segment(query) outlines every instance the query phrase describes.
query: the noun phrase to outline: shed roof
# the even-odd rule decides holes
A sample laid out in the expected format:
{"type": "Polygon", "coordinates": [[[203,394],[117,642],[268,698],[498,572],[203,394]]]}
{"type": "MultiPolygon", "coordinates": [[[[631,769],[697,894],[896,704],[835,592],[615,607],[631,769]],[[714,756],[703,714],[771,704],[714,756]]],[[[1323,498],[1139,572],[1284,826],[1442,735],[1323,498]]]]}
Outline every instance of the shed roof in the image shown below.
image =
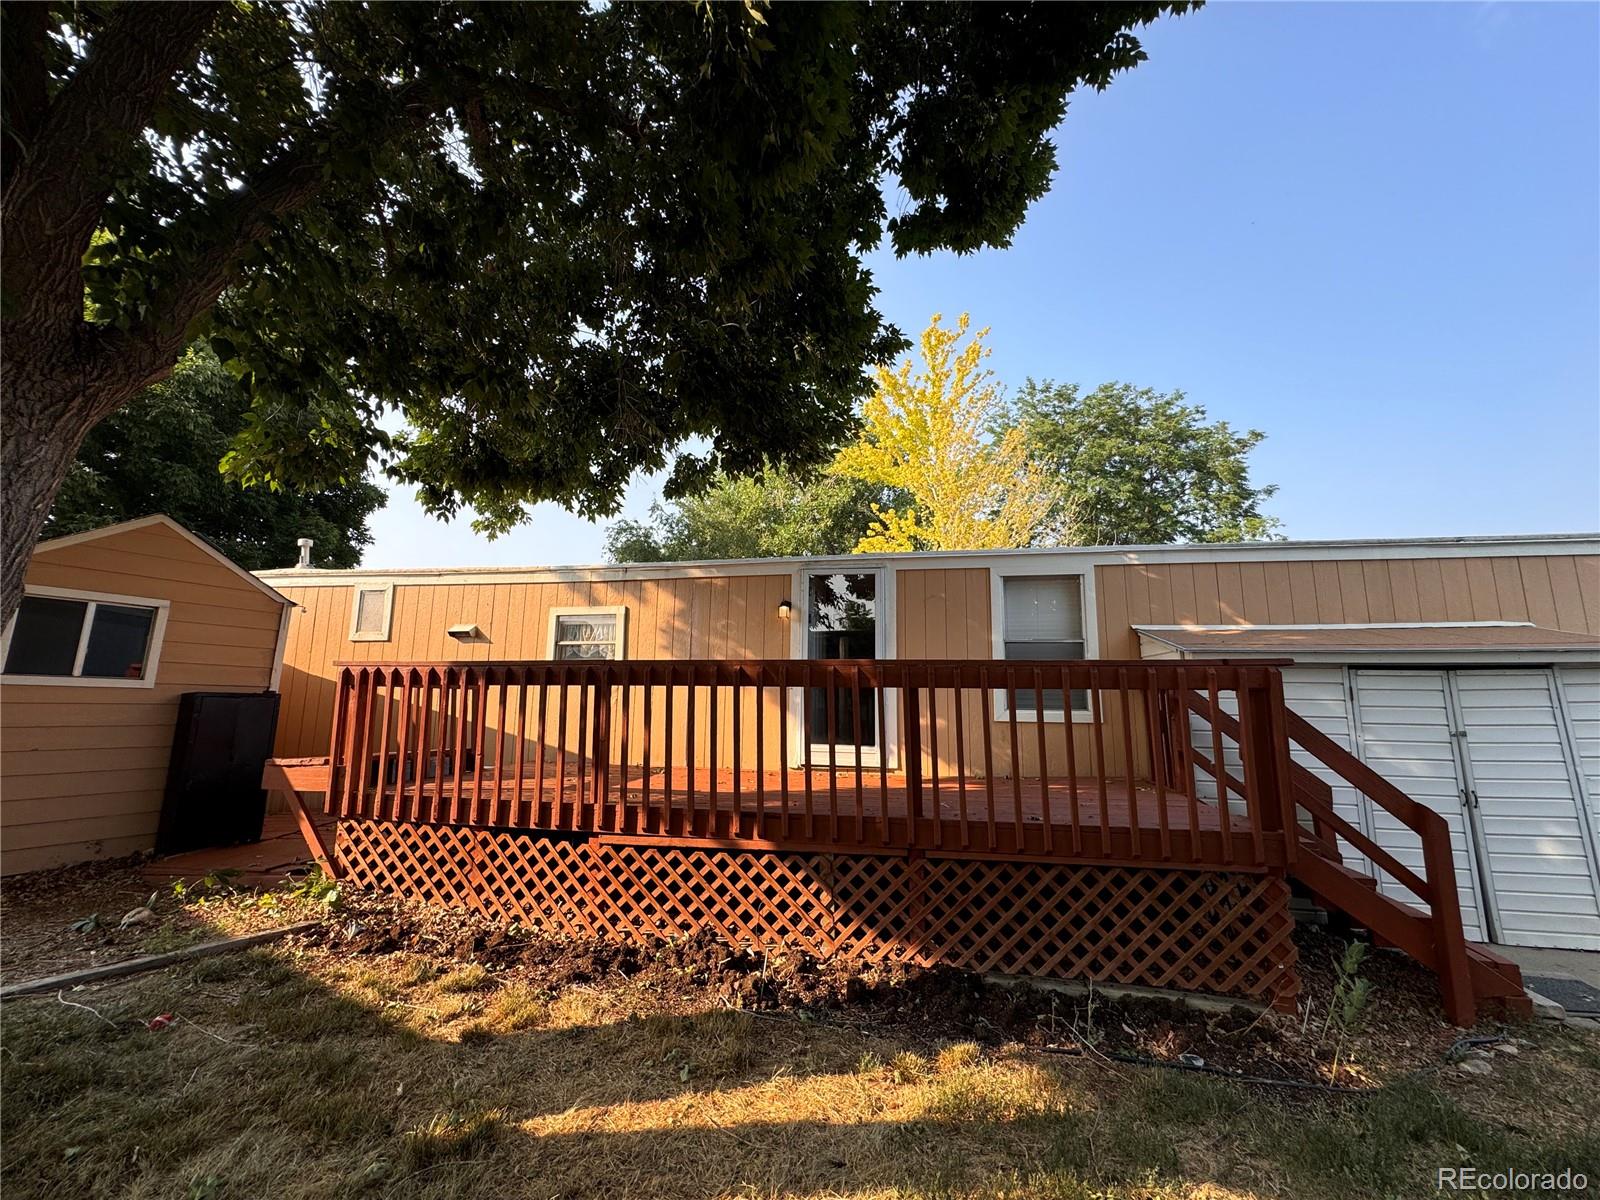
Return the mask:
{"type": "Polygon", "coordinates": [[[1478,651],[1515,652],[1587,653],[1600,656],[1600,636],[1513,622],[1467,622],[1451,624],[1397,624],[1262,626],[1134,626],[1140,635],[1184,652],[1211,655],[1267,654],[1278,655],[1312,654],[1393,655],[1400,652],[1425,654],[1478,651]]]}

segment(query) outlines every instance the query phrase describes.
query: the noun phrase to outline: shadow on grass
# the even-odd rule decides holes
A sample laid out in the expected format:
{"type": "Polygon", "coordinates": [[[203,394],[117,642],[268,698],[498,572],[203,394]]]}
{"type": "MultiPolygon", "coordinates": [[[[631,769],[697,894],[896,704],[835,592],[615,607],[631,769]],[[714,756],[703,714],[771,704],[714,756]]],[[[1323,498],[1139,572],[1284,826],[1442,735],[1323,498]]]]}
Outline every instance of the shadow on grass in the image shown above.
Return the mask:
{"type": "MultiPolygon", "coordinates": [[[[405,955],[349,959],[278,948],[214,959],[72,995],[11,1002],[3,1008],[3,1166],[6,1197],[585,1196],[1179,1196],[1208,1181],[1254,1194],[1343,1197],[1431,1193],[1430,1165],[1594,1170],[1600,1143],[1588,1127],[1512,1131],[1471,1116],[1437,1089],[1414,1083],[1359,1103],[1281,1101],[1209,1079],[983,1053],[969,1043],[938,1052],[866,1033],[722,1010],[663,1013],[661,999],[624,984],[545,995],[482,971],[405,955]],[[146,1023],[166,1012],[175,1020],[153,1030],[146,1023]]],[[[1592,1095],[1600,1075],[1573,1055],[1572,1095],[1592,1095]]]]}

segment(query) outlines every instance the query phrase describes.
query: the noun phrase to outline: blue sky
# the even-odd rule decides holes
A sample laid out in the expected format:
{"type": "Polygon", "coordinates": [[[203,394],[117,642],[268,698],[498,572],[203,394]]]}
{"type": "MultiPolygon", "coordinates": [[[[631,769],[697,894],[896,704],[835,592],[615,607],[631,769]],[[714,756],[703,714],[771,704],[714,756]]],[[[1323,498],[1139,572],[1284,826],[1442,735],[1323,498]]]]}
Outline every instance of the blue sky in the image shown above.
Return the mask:
{"type": "MultiPolygon", "coordinates": [[[[1291,538],[1421,536],[1600,529],[1600,6],[1585,4],[1217,4],[1144,33],[1150,60],[1100,94],[1075,96],[1058,136],[1062,169],[1009,250],[900,261],[883,252],[871,259],[886,316],[913,337],[935,310],[991,326],[992,366],[1008,385],[1030,376],[1095,384],[1112,378],[1185,393],[1213,416],[1269,434],[1252,459],[1256,479],[1281,485],[1270,508],[1291,538]]],[[[543,505],[530,524],[491,543],[463,522],[437,523],[401,491],[373,521],[372,566],[586,563],[601,560],[604,528],[543,505]]],[[[626,512],[642,516],[658,488],[643,478],[631,487],[626,512]]]]}

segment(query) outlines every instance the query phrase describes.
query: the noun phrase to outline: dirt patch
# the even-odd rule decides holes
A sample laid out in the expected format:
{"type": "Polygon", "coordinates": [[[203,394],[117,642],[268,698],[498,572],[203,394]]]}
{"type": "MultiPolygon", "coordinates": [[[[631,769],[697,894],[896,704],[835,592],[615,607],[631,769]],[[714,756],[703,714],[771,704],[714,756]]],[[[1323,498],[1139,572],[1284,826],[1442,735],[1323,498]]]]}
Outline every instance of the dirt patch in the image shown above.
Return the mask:
{"type": "Polygon", "coordinates": [[[10,984],[175,949],[215,938],[259,931],[325,915],[325,906],[303,902],[286,893],[237,889],[225,879],[184,881],[181,896],[172,883],[154,883],[140,873],[150,860],[142,854],[9,877],[0,882],[0,981],[10,984]],[[143,908],[150,912],[123,925],[124,918],[143,908]]]}
{"type": "Polygon", "coordinates": [[[1386,1081],[1438,1063],[1462,1033],[1444,1022],[1432,974],[1394,953],[1368,952],[1359,972],[1370,992],[1349,1033],[1340,1038],[1338,1022],[1329,1020],[1345,941],[1308,928],[1299,934],[1303,988],[1300,1013],[1290,1016],[1241,1006],[1205,1012],[1173,1000],[1074,995],[1027,985],[1003,986],[961,970],[823,960],[799,952],[767,953],[734,949],[710,937],[626,942],[555,937],[387,896],[353,896],[341,917],[310,937],[338,954],[383,955],[403,951],[481,965],[552,998],[567,989],[625,980],[651,994],[664,1011],[703,1010],[708,1005],[865,1027],[932,1044],[967,1039],[1092,1057],[1126,1055],[1206,1066],[1271,1079],[1329,1082],[1337,1050],[1339,1083],[1356,1086],[1386,1081]]]}

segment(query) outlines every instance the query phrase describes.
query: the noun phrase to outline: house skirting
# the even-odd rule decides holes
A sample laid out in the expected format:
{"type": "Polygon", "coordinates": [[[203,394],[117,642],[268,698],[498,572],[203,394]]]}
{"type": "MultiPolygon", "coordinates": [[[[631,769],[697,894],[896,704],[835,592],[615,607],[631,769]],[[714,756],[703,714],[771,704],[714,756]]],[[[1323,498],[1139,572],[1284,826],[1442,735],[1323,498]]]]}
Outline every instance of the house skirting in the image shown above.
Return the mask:
{"type": "Polygon", "coordinates": [[[927,855],[750,850],[611,841],[597,836],[348,818],[338,823],[336,849],[342,875],[350,884],[468,910],[562,935],[624,939],[712,934],[734,945],[765,950],[796,949],[821,957],[951,966],[980,972],[1186,990],[1238,997],[1291,1009],[1299,992],[1288,885],[1277,875],[927,855]]]}

